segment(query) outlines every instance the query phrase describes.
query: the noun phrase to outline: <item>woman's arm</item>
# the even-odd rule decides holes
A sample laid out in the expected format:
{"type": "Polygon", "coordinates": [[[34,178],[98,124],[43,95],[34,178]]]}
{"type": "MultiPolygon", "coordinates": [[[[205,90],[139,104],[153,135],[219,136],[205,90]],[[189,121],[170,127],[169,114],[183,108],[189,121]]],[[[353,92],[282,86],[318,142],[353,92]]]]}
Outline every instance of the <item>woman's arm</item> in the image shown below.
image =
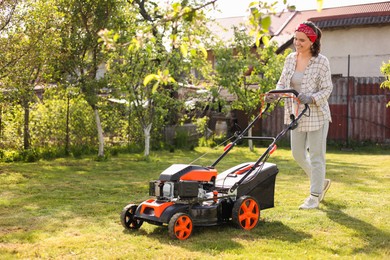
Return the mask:
{"type": "Polygon", "coordinates": [[[333,84],[331,78],[331,74],[330,67],[328,59],[324,56],[319,60],[320,75],[319,86],[319,91],[313,94],[312,97],[314,102],[313,103],[320,106],[328,101],[329,97],[330,96],[333,89],[333,84]]]}

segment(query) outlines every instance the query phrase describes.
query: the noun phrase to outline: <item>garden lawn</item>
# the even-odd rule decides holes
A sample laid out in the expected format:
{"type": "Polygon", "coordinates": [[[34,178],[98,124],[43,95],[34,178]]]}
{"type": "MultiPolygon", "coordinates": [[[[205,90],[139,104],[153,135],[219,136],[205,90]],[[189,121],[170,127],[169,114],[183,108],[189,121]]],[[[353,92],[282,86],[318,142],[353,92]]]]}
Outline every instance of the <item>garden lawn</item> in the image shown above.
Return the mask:
{"type": "MultiPolygon", "coordinates": [[[[333,259],[390,259],[390,150],[345,151],[329,150],[327,156],[327,177],[332,179],[332,185],[319,209],[306,211],[297,208],[308,195],[309,181],[293,160],[288,149],[279,149],[270,157],[269,162],[276,163],[280,171],[276,179],[275,207],[261,212],[261,222],[251,232],[239,230],[228,224],[214,227],[196,227],[192,236],[186,241],[171,240],[166,226],[160,227],[146,223],[137,231],[127,231],[121,226],[119,216],[123,207],[129,203],[138,203],[148,198],[149,181],[157,179],[162,171],[173,163],[187,163],[207,152],[196,164],[209,165],[222,151],[200,148],[195,151],[155,152],[147,162],[138,155],[118,155],[100,163],[90,158],[80,159],[61,159],[31,163],[18,163],[0,164],[0,259],[172,259],[333,259]]],[[[249,152],[247,148],[237,148],[217,166],[220,172],[231,166],[256,159],[262,151],[249,152]]]]}

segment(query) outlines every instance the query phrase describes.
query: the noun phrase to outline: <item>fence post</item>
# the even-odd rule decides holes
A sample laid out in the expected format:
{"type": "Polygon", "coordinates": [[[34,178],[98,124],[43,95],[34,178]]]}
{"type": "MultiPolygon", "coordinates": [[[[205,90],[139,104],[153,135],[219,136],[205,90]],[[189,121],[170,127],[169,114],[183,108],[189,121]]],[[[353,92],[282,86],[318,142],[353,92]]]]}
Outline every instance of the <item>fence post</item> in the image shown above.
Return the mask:
{"type": "Polygon", "coordinates": [[[350,90],[349,92],[350,84],[350,55],[348,55],[348,64],[347,81],[347,110],[346,112],[347,116],[346,133],[346,146],[349,147],[349,133],[350,115],[350,111],[349,107],[350,103],[350,90]]]}

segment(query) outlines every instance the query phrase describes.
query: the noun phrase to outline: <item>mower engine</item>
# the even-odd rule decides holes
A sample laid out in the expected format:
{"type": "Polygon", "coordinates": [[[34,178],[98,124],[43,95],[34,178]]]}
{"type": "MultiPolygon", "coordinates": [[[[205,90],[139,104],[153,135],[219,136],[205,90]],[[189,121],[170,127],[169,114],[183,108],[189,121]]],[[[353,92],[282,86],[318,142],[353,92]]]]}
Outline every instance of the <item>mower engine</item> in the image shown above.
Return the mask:
{"type": "Polygon", "coordinates": [[[187,201],[202,200],[206,199],[213,190],[215,183],[217,172],[215,169],[206,167],[182,164],[174,164],[161,173],[159,180],[152,181],[150,182],[149,195],[154,196],[159,200],[164,201],[180,201],[184,202],[187,201]]]}

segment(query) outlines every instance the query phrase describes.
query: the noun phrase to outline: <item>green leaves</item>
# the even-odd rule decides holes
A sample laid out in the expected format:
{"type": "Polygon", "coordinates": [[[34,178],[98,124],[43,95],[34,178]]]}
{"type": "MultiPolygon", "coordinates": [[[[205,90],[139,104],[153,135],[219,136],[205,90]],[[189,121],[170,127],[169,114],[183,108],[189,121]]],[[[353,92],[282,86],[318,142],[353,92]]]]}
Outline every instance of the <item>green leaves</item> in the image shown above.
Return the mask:
{"type": "MultiPolygon", "coordinates": [[[[253,38],[236,28],[234,41],[235,43],[235,49],[234,53],[229,47],[222,47],[215,53],[216,57],[216,76],[217,84],[229,90],[229,93],[237,97],[232,103],[232,109],[239,109],[244,111],[249,115],[258,109],[261,103],[260,96],[269,90],[274,88],[281,73],[285,56],[283,55],[276,55],[275,51],[277,47],[273,44],[269,44],[268,37],[262,36],[264,47],[257,47],[255,52],[253,48],[253,38]]],[[[264,25],[268,25],[271,20],[265,19],[264,25]]]]}
{"type": "Polygon", "coordinates": [[[146,86],[153,80],[157,81],[158,79],[158,75],[154,74],[150,74],[146,76],[143,82],[144,86],[146,86]]]}
{"type": "Polygon", "coordinates": [[[176,82],[172,76],[170,75],[168,70],[166,70],[162,71],[158,70],[157,74],[150,74],[146,76],[143,82],[144,86],[146,86],[153,81],[156,81],[153,86],[152,89],[152,93],[155,93],[160,85],[167,85],[171,83],[175,83],[176,82]]]}
{"type": "Polygon", "coordinates": [[[321,12],[323,4],[323,0],[317,0],[317,11],[320,12],[321,12]]]}
{"type": "MultiPolygon", "coordinates": [[[[385,77],[385,81],[381,83],[381,88],[389,88],[390,90],[390,59],[387,64],[383,62],[381,69],[380,67],[381,72],[385,77]]],[[[387,107],[390,107],[390,100],[387,105],[387,107]]]]}
{"type": "Polygon", "coordinates": [[[259,1],[251,2],[249,6],[250,10],[249,23],[251,25],[250,34],[255,36],[256,46],[260,46],[262,39],[265,46],[269,45],[269,28],[271,24],[271,17],[276,14],[275,5],[276,7],[277,2],[271,3],[259,1]]]}
{"type": "Polygon", "coordinates": [[[184,43],[180,45],[180,51],[184,58],[186,58],[188,55],[188,45],[184,43]]]}
{"type": "Polygon", "coordinates": [[[261,27],[262,27],[264,31],[268,31],[269,26],[270,28],[271,22],[271,16],[266,16],[262,18],[261,21],[261,27]]]}

